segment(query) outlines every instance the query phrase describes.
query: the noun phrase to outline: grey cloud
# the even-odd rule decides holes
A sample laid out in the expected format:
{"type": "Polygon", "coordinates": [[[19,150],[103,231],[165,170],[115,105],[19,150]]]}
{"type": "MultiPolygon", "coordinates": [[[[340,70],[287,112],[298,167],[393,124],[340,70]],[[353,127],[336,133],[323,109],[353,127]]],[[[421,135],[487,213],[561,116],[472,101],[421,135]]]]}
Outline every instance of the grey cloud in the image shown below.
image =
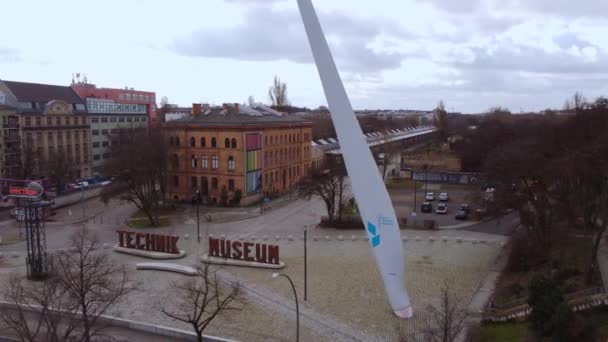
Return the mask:
{"type": "MultiPolygon", "coordinates": [[[[201,30],[175,40],[174,49],[177,53],[190,56],[205,57],[228,58],[239,60],[262,61],[288,60],[300,63],[312,63],[312,57],[299,14],[292,10],[278,10],[267,7],[253,7],[248,10],[244,23],[224,31],[210,30],[201,30]]],[[[381,33],[404,38],[408,33],[402,30],[394,23],[358,19],[337,13],[320,13],[321,21],[328,36],[337,38],[337,44],[332,44],[332,49],[341,68],[350,71],[368,72],[399,67],[403,55],[396,53],[377,52],[367,46],[381,33]]]]}
{"type": "MultiPolygon", "coordinates": [[[[372,98],[376,107],[432,109],[440,99],[444,100],[448,108],[454,107],[456,111],[473,112],[480,112],[497,105],[504,106],[515,112],[522,110],[541,110],[547,108],[560,108],[564,100],[572,95],[576,91],[581,91],[587,96],[592,98],[608,92],[608,75],[545,75],[484,70],[480,71],[467,71],[453,80],[464,80],[464,83],[455,85],[434,84],[417,85],[405,84],[389,86],[382,84],[374,88],[372,98]]],[[[375,106],[373,105],[356,103],[357,106],[375,106]]]]}
{"type": "Polygon", "coordinates": [[[462,0],[458,1],[450,0],[426,0],[421,2],[430,3],[437,8],[452,13],[472,13],[484,7],[484,3],[489,3],[491,8],[498,11],[508,10],[537,12],[543,14],[552,14],[565,17],[605,17],[608,12],[608,1],[602,0],[575,1],[569,0],[491,0],[487,1],[479,0],[462,0]]]}
{"type": "Polygon", "coordinates": [[[563,51],[552,53],[547,52],[537,47],[518,45],[504,45],[493,51],[482,48],[470,48],[475,57],[471,63],[456,61],[450,62],[454,66],[464,69],[509,70],[507,71],[522,71],[536,73],[578,74],[591,73],[605,73],[608,69],[608,56],[599,50],[596,50],[597,54],[595,61],[585,61],[582,57],[574,56],[563,51]]]}

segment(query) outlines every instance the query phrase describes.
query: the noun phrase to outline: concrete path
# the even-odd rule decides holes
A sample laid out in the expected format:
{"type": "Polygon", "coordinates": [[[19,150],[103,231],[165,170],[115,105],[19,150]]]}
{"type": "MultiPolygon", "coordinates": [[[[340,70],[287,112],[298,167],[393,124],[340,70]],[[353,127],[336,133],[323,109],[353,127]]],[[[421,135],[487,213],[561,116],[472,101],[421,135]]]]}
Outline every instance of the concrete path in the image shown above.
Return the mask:
{"type": "Polygon", "coordinates": [[[467,336],[470,328],[480,325],[483,317],[483,313],[495,289],[497,281],[507,264],[509,254],[509,250],[505,248],[496,260],[480,284],[468,305],[467,310],[467,318],[465,321],[465,326],[462,332],[458,337],[455,342],[462,342],[467,341],[467,336]]]}
{"type": "Polygon", "coordinates": [[[598,253],[597,260],[602,279],[604,289],[605,293],[608,289],[608,237],[605,232],[604,237],[600,243],[598,253]]]}

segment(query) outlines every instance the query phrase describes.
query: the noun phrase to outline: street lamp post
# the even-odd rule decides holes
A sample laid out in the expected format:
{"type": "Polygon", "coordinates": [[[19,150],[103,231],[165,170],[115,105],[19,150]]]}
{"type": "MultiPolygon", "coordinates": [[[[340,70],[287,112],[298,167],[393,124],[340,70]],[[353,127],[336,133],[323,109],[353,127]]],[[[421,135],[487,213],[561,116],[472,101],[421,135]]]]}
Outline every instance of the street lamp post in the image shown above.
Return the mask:
{"type": "Polygon", "coordinates": [[[304,300],[307,301],[307,230],[305,226],[304,235],[304,300]]]}
{"type": "Polygon", "coordinates": [[[84,186],[81,185],[81,194],[82,212],[82,218],[84,219],[86,215],[85,210],[85,198],[84,194],[85,189],[84,186]]]}
{"type": "Polygon", "coordinates": [[[285,274],[281,273],[273,273],[271,278],[277,278],[281,276],[285,277],[289,282],[292,288],[294,294],[296,307],[296,314],[297,318],[296,323],[296,342],[300,341],[299,340],[299,308],[297,294],[295,286],[293,282],[290,277],[285,274]]]}
{"type": "Polygon", "coordinates": [[[427,192],[428,175],[428,166],[429,165],[425,164],[425,183],[424,185],[425,189],[424,191],[426,195],[427,192]]]}
{"type": "Polygon", "coordinates": [[[417,217],[416,211],[417,207],[416,190],[416,181],[415,177],[416,176],[412,177],[414,182],[414,206],[411,215],[413,219],[414,227],[416,223],[416,215],[417,217]]]}

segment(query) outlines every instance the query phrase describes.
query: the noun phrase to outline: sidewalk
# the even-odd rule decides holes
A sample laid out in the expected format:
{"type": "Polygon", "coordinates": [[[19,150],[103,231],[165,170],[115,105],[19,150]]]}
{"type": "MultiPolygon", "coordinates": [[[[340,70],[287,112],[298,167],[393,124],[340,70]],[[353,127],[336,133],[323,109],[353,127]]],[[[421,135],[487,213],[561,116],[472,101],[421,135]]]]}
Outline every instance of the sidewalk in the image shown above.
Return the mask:
{"type": "Polygon", "coordinates": [[[468,340],[467,338],[470,330],[476,326],[480,325],[483,318],[484,311],[495,289],[497,280],[507,264],[508,258],[511,250],[508,247],[503,249],[486,275],[482,280],[470,301],[467,308],[467,318],[466,318],[463,330],[456,339],[457,342],[463,342],[468,340]]]}

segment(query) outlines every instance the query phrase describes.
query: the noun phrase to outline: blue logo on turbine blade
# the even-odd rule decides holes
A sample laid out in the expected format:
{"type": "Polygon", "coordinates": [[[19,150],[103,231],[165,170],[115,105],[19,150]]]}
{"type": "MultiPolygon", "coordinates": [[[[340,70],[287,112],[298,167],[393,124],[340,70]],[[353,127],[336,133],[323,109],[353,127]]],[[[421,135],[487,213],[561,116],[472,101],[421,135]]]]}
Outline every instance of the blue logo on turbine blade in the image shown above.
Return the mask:
{"type": "Polygon", "coordinates": [[[377,232],[377,229],[375,225],[368,221],[367,229],[370,236],[370,239],[372,247],[377,247],[380,243],[380,236],[377,232]]]}
{"type": "Polygon", "coordinates": [[[379,230],[379,228],[383,225],[388,226],[392,226],[393,224],[392,220],[389,218],[384,217],[380,215],[378,217],[378,227],[372,223],[368,221],[367,228],[367,230],[369,234],[372,247],[374,248],[380,245],[381,241],[379,230]]]}

